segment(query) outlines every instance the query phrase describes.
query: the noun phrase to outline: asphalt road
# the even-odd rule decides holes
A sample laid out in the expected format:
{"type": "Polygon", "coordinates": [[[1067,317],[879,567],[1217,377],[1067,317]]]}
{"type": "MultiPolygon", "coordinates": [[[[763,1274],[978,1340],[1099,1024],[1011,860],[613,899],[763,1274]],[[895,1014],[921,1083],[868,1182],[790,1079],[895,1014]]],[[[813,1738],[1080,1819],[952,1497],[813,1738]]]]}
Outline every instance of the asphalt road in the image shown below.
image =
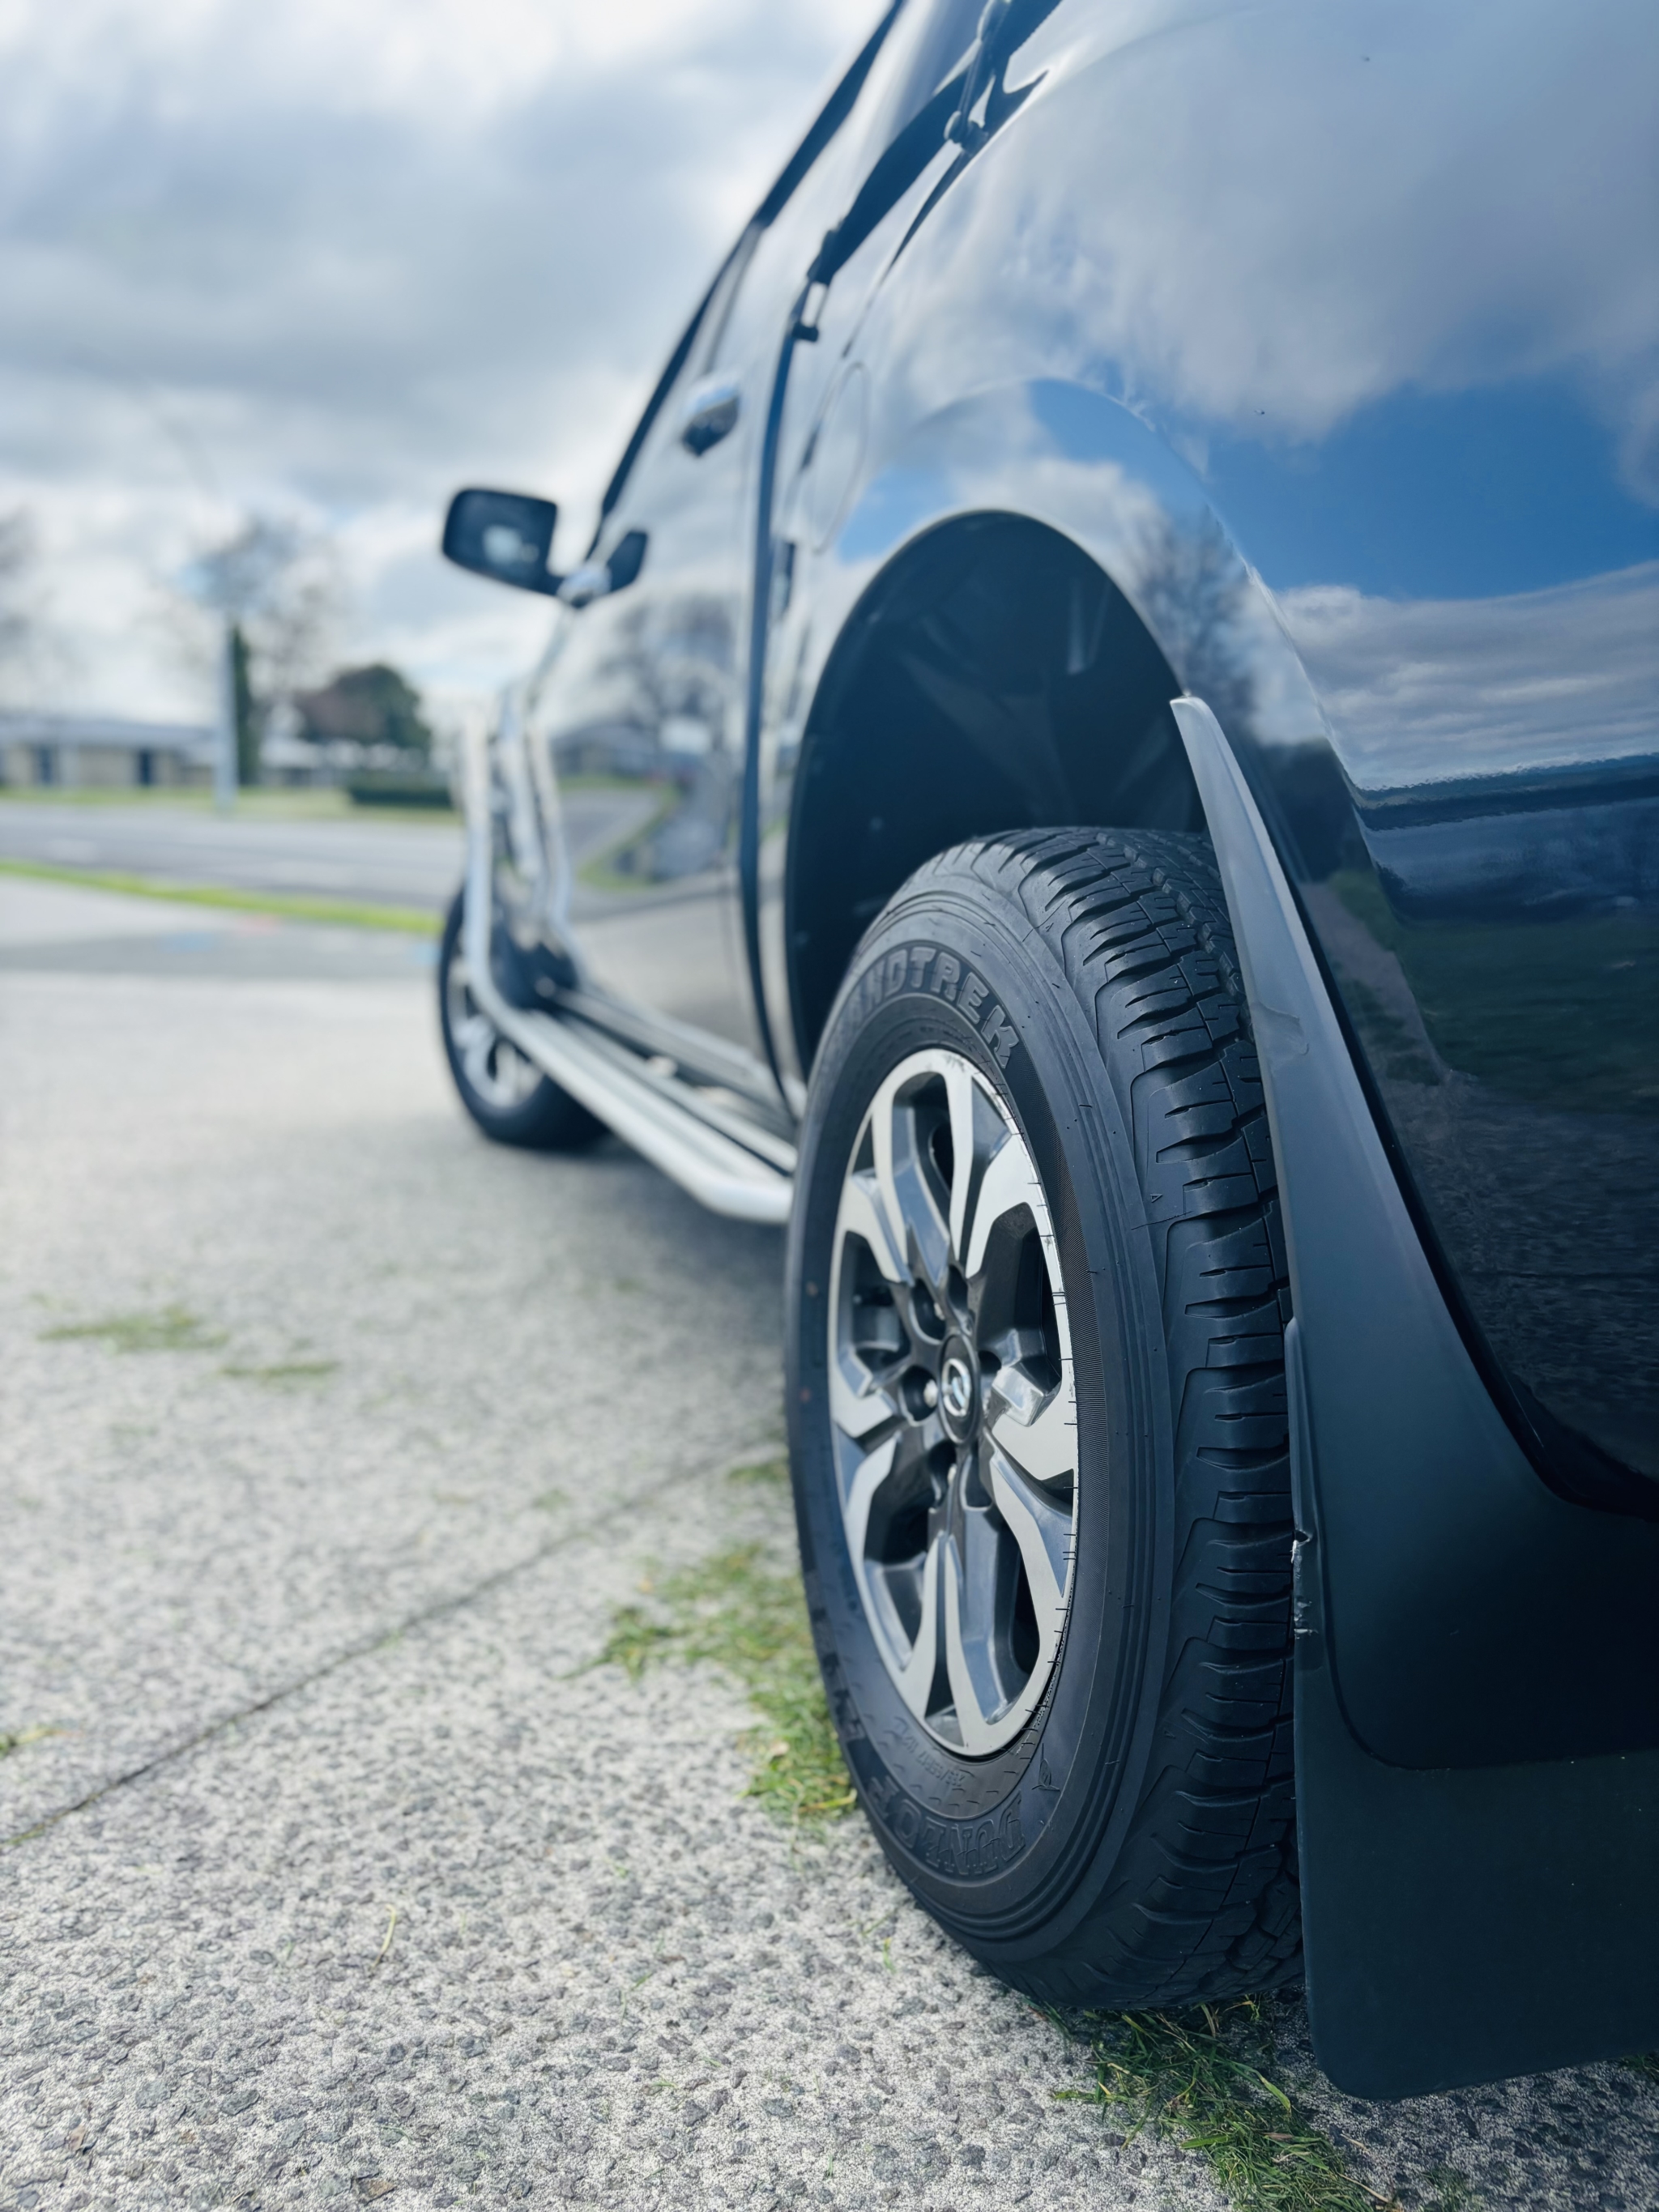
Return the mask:
{"type": "MultiPolygon", "coordinates": [[[[366,811],[360,820],[274,820],[251,811],[221,817],[204,810],[154,801],[126,805],[0,800],[0,858],[155,878],[183,884],[223,886],[247,891],[307,894],[361,902],[443,910],[460,881],[464,863],[463,832],[454,822],[428,822],[366,811]]],[[[651,792],[578,788],[563,798],[567,836],[575,860],[611,844],[653,807],[651,792]]]]}
{"type": "MultiPolygon", "coordinates": [[[[777,1448],[780,1392],[776,1234],[709,1218],[617,1145],[569,1161],[490,1149],[448,1094],[420,953],[374,933],[300,929],[18,882],[0,883],[0,1312],[4,1316],[0,1729],[26,1740],[0,1762],[0,2207],[520,2203],[576,2207],[1220,2208],[1202,2159],[1053,2095],[1088,2078],[1044,2020],[977,1971],[911,1907],[857,1821],[802,1839],[743,1796],[749,1709],[714,1673],[592,1667],[613,1613],[652,1571],[749,1537],[787,1557],[782,1504],[726,1470],[777,1448]]],[[[1607,2066],[1380,2109],[1340,2099],[1311,2071],[1297,2009],[1284,2019],[1279,2066],[1370,2184],[1401,2203],[1647,2212],[1659,2199],[1659,2091],[1607,2066]]]]}

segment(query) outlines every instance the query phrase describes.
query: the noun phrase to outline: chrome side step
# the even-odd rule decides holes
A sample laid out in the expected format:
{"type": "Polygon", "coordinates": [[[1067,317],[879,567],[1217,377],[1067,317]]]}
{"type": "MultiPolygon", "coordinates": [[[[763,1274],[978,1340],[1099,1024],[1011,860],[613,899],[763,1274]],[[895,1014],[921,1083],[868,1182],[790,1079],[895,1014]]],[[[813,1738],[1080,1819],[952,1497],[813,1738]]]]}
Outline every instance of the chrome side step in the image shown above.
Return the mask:
{"type": "Polygon", "coordinates": [[[738,1115],[720,1113],[720,1127],[693,1086],[651,1069],[627,1050],[575,1020],[513,1007],[470,975],[472,995],[498,1029],[529,1059],[633,1147],[712,1211],[739,1218],[780,1224],[787,1219],[793,1190],[793,1149],[765,1132],[755,1131],[753,1143],[765,1146],[769,1158],[731,1131],[741,1126],[738,1115]]]}
{"type": "Polygon", "coordinates": [[[652,1063],[580,1019],[510,1006],[499,993],[489,971],[490,823],[487,757],[481,735],[474,734],[466,751],[469,864],[463,942],[469,984],[475,1001],[504,1037],[616,1133],[712,1211],[731,1217],[779,1225],[788,1218],[796,1150],[781,1137],[757,1127],[706,1091],[652,1063]]]}

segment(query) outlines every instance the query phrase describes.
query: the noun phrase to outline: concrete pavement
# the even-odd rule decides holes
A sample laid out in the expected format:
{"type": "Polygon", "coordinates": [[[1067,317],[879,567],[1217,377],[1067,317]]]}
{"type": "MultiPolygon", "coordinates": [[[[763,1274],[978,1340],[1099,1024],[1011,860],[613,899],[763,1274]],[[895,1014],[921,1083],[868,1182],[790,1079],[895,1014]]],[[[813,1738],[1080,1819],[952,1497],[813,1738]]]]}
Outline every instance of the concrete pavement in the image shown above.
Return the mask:
{"type": "MultiPolygon", "coordinates": [[[[725,1470],[777,1447],[779,1239],[705,1214],[617,1145],[571,1161],[494,1151],[477,1138],[448,1092],[424,969],[392,964],[375,933],[204,925],[199,911],[0,883],[0,1313],[4,1313],[4,1547],[0,1548],[0,1729],[27,1740],[0,1762],[0,2207],[510,2203],[624,2206],[1218,2207],[1202,2160],[1052,2095],[1088,2077],[1044,2021],[976,1969],[912,1908],[856,1820],[814,1839],[792,1836],[744,1797],[745,1705],[708,1669],[626,1679],[591,1662],[645,1574],[748,1538],[788,1556],[782,1502],[725,1470]]],[[[1279,2060],[1366,2180],[1402,2203],[1644,2211],[1659,2200],[1659,2091],[1611,2066],[1376,2111],[1339,2098],[1312,2075],[1292,2008],[1279,2060]]]]}

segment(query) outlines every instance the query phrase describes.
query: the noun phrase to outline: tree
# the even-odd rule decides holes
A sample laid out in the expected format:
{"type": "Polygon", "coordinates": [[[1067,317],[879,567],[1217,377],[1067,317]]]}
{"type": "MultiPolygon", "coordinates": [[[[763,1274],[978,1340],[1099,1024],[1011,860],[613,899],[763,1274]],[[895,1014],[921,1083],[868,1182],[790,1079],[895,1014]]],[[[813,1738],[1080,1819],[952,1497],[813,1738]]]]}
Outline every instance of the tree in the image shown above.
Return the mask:
{"type": "Polygon", "coordinates": [[[1249,589],[1248,572],[1212,516],[1184,525],[1162,515],[1141,541],[1138,595],[1153,629],[1187,689],[1207,702],[1225,731],[1242,732],[1250,728],[1256,702],[1255,684],[1249,660],[1247,633],[1242,625],[1249,589]]]}
{"type": "Polygon", "coordinates": [[[257,714],[250,671],[250,654],[246,639],[240,625],[232,623],[229,634],[230,677],[234,726],[238,785],[246,788],[259,783],[260,719],[257,714]]]}
{"type": "Polygon", "coordinates": [[[347,741],[367,746],[389,745],[424,763],[429,757],[433,735],[424,718],[420,696],[398,671],[381,662],[340,672],[326,686],[296,696],[304,736],[314,742],[347,741]]]}
{"type": "Polygon", "coordinates": [[[245,785],[258,781],[259,742],[270,709],[319,671],[342,593],[333,554],[325,539],[291,520],[254,515],[192,565],[185,580],[188,596],[221,617],[228,632],[234,699],[238,781],[245,785]]]}

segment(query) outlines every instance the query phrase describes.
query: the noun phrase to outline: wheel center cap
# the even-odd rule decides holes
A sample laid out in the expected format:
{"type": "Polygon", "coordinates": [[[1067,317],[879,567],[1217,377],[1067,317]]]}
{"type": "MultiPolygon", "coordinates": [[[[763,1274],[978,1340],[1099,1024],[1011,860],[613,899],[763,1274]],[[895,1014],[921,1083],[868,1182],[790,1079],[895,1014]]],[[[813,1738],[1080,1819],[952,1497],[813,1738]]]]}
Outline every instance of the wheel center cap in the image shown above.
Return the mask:
{"type": "Polygon", "coordinates": [[[977,1363],[971,1347],[963,1338],[953,1335],[945,1345],[939,1371],[939,1414],[947,1433],[956,1442],[964,1442],[978,1425],[979,1401],[977,1363]]]}

